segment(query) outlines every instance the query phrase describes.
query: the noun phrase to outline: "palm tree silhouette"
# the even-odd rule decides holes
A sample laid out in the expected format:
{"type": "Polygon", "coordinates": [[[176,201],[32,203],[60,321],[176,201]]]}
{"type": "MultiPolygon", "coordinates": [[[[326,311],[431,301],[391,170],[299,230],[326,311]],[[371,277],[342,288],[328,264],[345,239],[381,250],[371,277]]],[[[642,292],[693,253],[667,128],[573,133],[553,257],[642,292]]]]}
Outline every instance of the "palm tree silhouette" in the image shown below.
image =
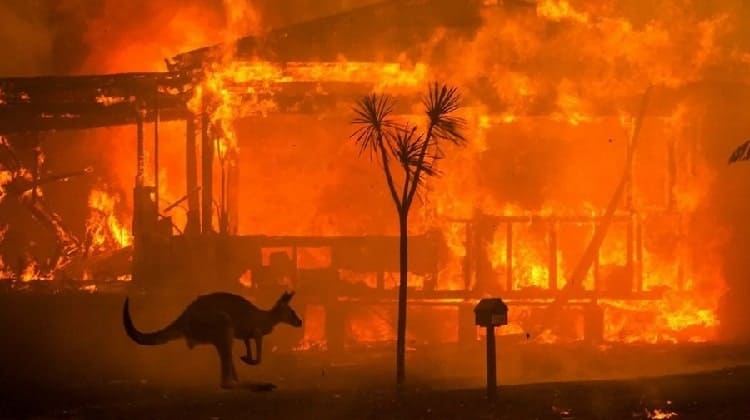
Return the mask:
{"type": "Polygon", "coordinates": [[[398,300],[397,354],[397,385],[403,385],[405,377],[405,348],[407,283],[408,271],[408,242],[407,229],[408,215],[415,196],[428,177],[440,175],[436,168],[436,162],[444,156],[440,145],[444,141],[460,146],[466,144],[466,139],[462,132],[466,123],[462,118],[452,115],[460,108],[460,97],[456,88],[435,83],[429,86],[427,95],[421,99],[427,119],[427,126],[425,132],[419,132],[418,126],[407,123],[399,123],[393,119],[394,101],[391,96],[373,93],[359,100],[354,109],[356,116],[352,122],[357,128],[350,137],[360,146],[360,154],[368,152],[377,159],[383,169],[387,185],[398,214],[400,230],[400,274],[398,300]],[[403,183],[398,187],[393,172],[396,168],[400,168],[401,176],[397,179],[403,183]]]}

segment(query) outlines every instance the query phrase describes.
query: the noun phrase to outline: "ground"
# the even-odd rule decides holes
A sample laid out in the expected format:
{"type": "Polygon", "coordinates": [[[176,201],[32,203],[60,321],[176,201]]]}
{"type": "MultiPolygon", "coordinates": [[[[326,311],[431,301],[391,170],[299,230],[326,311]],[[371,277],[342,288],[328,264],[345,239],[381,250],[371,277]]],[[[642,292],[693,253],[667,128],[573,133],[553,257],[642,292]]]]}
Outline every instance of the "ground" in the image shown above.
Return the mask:
{"type": "MultiPolygon", "coordinates": [[[[482,386],[485,374],[485,343],[416,343],[407,350],[407,386],[401,396],[394,391],[394,343],[349,346],[342,352],[317,350],[289,351],[274,342],[295,329],[280,327],[266,340],[262,366],[246,366],[238,360],[244,348],[237,342],[235,359],[240,380],[273,383],[278,387],[271,392],[256,392],[248,387],[226,391],[219,390],[219,363],[215,350],[205,345],[189,350],[182,339],[162,346],[137,346],[122,331],[122,295],[44,295],[28,293],[0,295],[0,418],[27,418],[220,419],[235,418],[258,419],[514,419],[629,419],[666,418],[671,411],[679,415],[673,419],[750,418],[750,345],[737,343],[691,343],[658,345],[562,343],[551,345],[498,337],[498,399],[495,405],[488,404],[482,386]]],[[[184,306],[182,300],[143,295],[131,300],[138,327],[150,331],[167,325],[184,306]]]]}
{"type": "Polygon", "coordinates": [[[3,384],[0,418],[96,418],[221,419],[244,418],[281,419],[596,419],[638,419],[661,418],[686,419],[735,419],[750,418],[750,367],[736,367],[708,372],[651,378],[610,381],[567,382],[501,386],[498,391],[496,404],[490,404],[486,399],[485,390],[480,388],[449,388],[452,384],[442,381],[431,384],[411,384],[399,395],[387,381],[376,381],[354,387],[344,387],[342,382],[328,386],[280,383],[274,391],[259,392],[247,384],[234,390],[218,390],[215,385],[155,385],[144,382],[72,383],[65,386],[46,387],[38,384],[3,384]]]}

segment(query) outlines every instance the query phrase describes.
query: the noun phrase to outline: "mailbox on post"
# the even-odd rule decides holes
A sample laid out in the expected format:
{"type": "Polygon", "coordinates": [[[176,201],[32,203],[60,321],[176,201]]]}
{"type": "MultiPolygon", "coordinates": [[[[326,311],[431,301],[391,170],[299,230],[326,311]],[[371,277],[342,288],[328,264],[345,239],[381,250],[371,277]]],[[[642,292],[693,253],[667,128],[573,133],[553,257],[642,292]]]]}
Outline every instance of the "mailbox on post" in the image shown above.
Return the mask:
{"type": "Polygon", "coordinates": [[[507,313],[508,309],[506,304],[499,298],[488,298],[486,299],[482,299],[476,306],[474,310],[475,314],[475,321],[476,325],[484,327],[495,327],[505,325],[507,325],[507,313]]]}
{"type": "Polygon", "coordinates": [[[499,298],[487,298],[479,301],[474,310],[475,314],[475,324],[486,328],[487,358],[487,396],[490,401],[494,401],[496,394],[496,359],[495,328],[503,325],[507,325],[507,305],[499,298]]]}

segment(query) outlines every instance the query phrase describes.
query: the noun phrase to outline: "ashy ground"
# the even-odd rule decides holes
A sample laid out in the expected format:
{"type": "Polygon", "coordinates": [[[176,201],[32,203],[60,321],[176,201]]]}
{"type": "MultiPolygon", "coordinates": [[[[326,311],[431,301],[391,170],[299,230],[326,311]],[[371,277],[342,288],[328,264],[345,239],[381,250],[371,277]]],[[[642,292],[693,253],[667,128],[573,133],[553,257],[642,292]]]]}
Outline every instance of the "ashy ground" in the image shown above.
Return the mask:
{"type": "Polygon", "coordinates": [[[356,381],[356,370],[352,371],[352,383],[358,382],[358,386],[344,386],[345,378],[330,386],[323,387],[315,383],[279,383],[275,390],[260,392],[249,384],[234,390],[219,390],[213,385],[156,385],[138,382],[84,383],[50,386],[2,383],[0,406],[0,418],[112,418],[135,419],[449,419],[750,419],[750,367],[737,367],[717,371],[654,378],[611,381],[567,382],[503,386],[499,388],[496,403],[491,405],[486,399],[485,390],[478,388],[454,388],[450,382],[411,384],[400,395],[385,378],[367,383],[356,381]]]}

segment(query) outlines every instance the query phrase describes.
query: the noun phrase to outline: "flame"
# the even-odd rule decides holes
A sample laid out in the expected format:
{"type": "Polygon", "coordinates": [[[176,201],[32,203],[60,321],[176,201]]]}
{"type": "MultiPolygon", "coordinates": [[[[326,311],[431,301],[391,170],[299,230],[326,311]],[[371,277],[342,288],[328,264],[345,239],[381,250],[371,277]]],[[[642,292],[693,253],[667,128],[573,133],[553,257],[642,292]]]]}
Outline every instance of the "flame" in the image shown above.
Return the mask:
{"type": "MultiPolygon", "coordinates": [[[[660,88],[679,88],[704,79],[720,79],[717,68],[746,68],[750,54],[725,43],[737,23],[730,10],[705,16],[690,7],[665,6],[658,16],[645,20],[611,2],[541,0],[530,12],[508,12],[501,7],[485,10],[483,24],[467,39],[451,40],[437,29],[423,56],[400,62],[359,62],[341,58],[332,62],[271,62],[261,58],[238,60],[234,38],[262,32],[260,15],[241,0],[225,0],[223,18],[191,6],[175,8],[174,14],[148,31],[150,39],[126,40],[94,48],[82,69],[100,72],[163,69],[162,57],[223,41],[227,46],[199,71],[188,109],[196,115],[208,112],[210,137],[217,140],[216,156],[236,159],[241,145],[252,145],[242,157],[250,199],[243,203],[244,231],[258,229],[267,234],[370,234],[395,232],[395,220],[378,171],[354,159],[356,152],[342,145],[348,128],[344,119],[283,115],[252,127],[258,138],[244,139],[238,128],[246,117],[267,115],[279,109],[279,90],[301,81],[313,85],[310,94],[325,94],[331,82],[347,82],[358,96],[370,90],[396,93],[420,91],[432,77],[443,76],[459,86],[466,99],[465,113],[470,141],[466,148],[451,152],[440,164],[445,176],[430,182],[422,204],[413,210],[410,224],[415,234],[434,228],[442,233],[449,253],[439,266],[438,289],[460,290],[467,285],[461,271],[467,254],[466,225],[454,219],[470,220],[477,213],[529,218],[513,225],[512,285],[515,290],[543,291],[549,287],[549,230],[531,220],[538,216],[600,216],[622,171],[626,143],[635,129],[635,111],[627,105],[650,84],[660,88]],[[437,44],[446,51],[432,55],[437,44]]],[[[641,144],[657,144],[661,138],[677,139],[677,180],[669,189],[674,201],[672,246],[662,245],[651,232],[659,222],[644,226],[643,291],[662,294],[657,299],[600,299],[605,315],[605,340],[615,342],[690,342],[714,340],[718,326],[717,302],[726,285],[717,252],[703,252],[706,261],[697,261],[696,250],[714,249],[721,245],[695,231],[697,213],[710,199],[715,176],[701,150],[689,143],[702,109],[687,99],[664,117],[648,117],[641,144]]],[[[111,250],[132,244],[127,214],[117,207],[129,207],[132,162],[121,157],[135,155],[131,149],[118,149],[111,159],[115,179],[107,179],[112,189],[97,187],[90,193],[87,228],[94,250],[111,250]]],[[[184,195],[184,133],[171,123],[161,125],[160,197],[172,202],[184,195]]],[[[557,259],[558,287],[563,287],[593,231],[593,222],[559,225],[557,259]]],[[[663,161],[647,157],[657,153],[644,147],[643,159],[638,158],[634,206],[640,212],[663,207],[663,194],[650,194],[663,170],[663,161]]],[[[348,327],[354,341],[369,342],[393,339],[393,319],[387,311],[378,309],[356,315],[348,327]]],[[[612,227],[599,256],[601,283],[618,283],[614,270],[626,265],[626,229],[619,223],[612,227]]],[[[508,266],[505,226],[501,224],[491,235],[485,249],[492,269],[491,282],[503,290],[508,266]]],[[[324,315],[311,309],[312,328],[299,348],[321,347],[324,315]]],[[[511,324],[500,333],[522,333],[532,309],[511,307],[511,324]]],[[[342,273],[342,279],[376,288],[378,279],[373,274],[342,273]]],[[[93,22],[86,38],[95,44],[113,10],[110,4],[102,22],[93,22]]],[[[548,329],[532,339],[549,344],[564,339],[548,329]]],[[[99,95],[97,102],[106,106],[130,100],[99,95]]],[[[133,143],[130,127],[111,146],[133,143]]],[[[0,170],[0,201],[5,196],[2,188],[14,175],[0,170]]],[[[588,290],[595,288],[595,276],[590,272],[582,285],[588,290]]],[[[409,284],[420,289],[425,280],[412,274],[409,284]]],[[[398,276],[388,272],[385,286],[394,287],[398,276]]],[[[244,274],[241,284],[252,285],[252,272],[244,274]]],[[[26,267],[30,277],[35,276],[35,267],[26,267]]],[[[182,214],[174,223],[184,226],[182,214]]]]}
{"type": "Polygon", "coordinates": [[[588,14],[576,11],[566,0],[544,0],[538,2],[536,10],[538,16],[557,22],[565,20],[569,20],[581,23],[587,23],[589,20],[588,14]]]}
{"type": "MultiPolygon", "coordinates": [[[[11,279],[15,277],[10,269],[6,267],[5,262],[1,254],[0,256],[0,279],[11,279]]],[[[0,226],[0,243],[1,245],[7,232],[9,227],[8,224],[4,226],[0,226]]]]}
{"type": "Polygon", "coordinates": [[[132,245],[132,235],[128,229],[116,218],[116,210],[119,200],[117,197],[99,188],[93,188],[89,194],[88,203],[90,212],[86,225],[87,236],[90,241],[90,250],[99,252],[110,251],[132,245]]]}
{"type": "Polygon", "coordinates": [[[0,203],[7,194],[5,187],[8,183],[12,181],[13,175],[11,171],[4,170],[0,170],[0,203]]]}
{"type": "Polygon", "coordinates": [[[42,273],[36,261],[32,259],[27,256],[27,261],[29,261],[26,265],[22,270],[19,277],[21,281],[26,282],[37,280],[51,280],[51,275],[42,273]]]}
{"type": "Polygon", "coordinates": [[[679,416],[676,412],[659,409],[657,408],[652,411],[645,409],[647,418],[657,420],[661,420],[673,418],[679,416]]]}
{"type": "Polygon", "coordinates": [[[112,105],[121,103],[126,101],[127,99],[124,97],[118,97],[106,96],[102,94],[99,94],[95,99],[96,102],[105,106],[110,106],[112,105]]]}
{"type": "Polygon", "coordinates": [[[96,293],[98,290],[97,286],[94,284],[88,284],[86,285],[82,286],[78,289],[89,293],[96,293]]]}

